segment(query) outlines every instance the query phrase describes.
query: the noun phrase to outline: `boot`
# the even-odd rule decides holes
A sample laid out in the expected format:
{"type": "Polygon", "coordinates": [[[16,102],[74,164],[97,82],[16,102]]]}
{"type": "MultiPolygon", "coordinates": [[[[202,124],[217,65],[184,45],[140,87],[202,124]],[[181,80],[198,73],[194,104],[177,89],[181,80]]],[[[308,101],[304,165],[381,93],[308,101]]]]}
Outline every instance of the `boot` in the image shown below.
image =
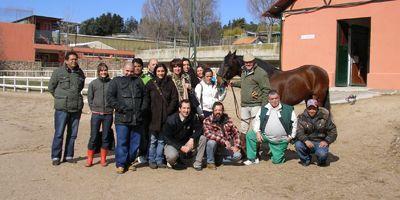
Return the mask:
{"type": "Polygon", "coordinates": [[[93,164],[93,160],[94,150],[88,150],[87,153],[87,162],[85,166],[87,167],[91,167],[93,164]]]}
{"type": "Polygon", "coordinates": [[[103,167],[107,166],[106,158],[108,150],[104,148],[101,148],[101,153],[100,151],[101,156],[101,160],[100,162],[103,167]]]}

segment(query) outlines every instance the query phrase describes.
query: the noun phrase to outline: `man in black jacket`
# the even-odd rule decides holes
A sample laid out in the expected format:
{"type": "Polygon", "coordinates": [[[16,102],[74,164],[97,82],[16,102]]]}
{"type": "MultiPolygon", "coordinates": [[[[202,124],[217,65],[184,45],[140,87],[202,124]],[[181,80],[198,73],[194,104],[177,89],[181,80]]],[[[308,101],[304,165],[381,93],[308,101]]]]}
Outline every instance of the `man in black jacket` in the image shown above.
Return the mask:
{"type": "Polygon", "coordinates": [[[198,118],[193,114],[191,114],[190,101],[186,99],[180,101],[179,106],[179,112],[169,116],[163,129],[163,136],[166,144],[164,149],[164,153],[167,161],[169,165],[173,168],[179,168],[177,162],[179,154],[191,154],[196,147],[196,154],[195,161],[193,167],[198,171],[202,170],[202,162],[205,150],[206,144],[206,139],[202,132],[202,126],[198,118]]]}
{"type": "Polygon", "coordinates": [[[54,70],[48,85],[48,90],[54,98],[54,110],[55,108],[54,121],[55,129],[51,153],[52,163],[55,167],[61,163],[62,148],[65,128],[67,127],[67,133],[65,145],[64,160],[70,163],[74,163],[73,157],[74,155],[74,144],[77,137],[79,124],[83,106],[83,100],[81,92],[84,86],[85,76],[83,72],[79,67],[77,61],[79,56],[74,52],[67,52],[65,58],[65,65],[54,70]]]}
{"type": "Polygon", "coordinates": [[[136,170],[135,166],[132,165],[136,157],[137,151],[139,147],[141,134],[143,130],[143,113],[146,112],[148,105],[148,101],[144,85],[142,81],[139,77],[134,76],[134,65],[130,62],[126,62],[123,70],[124,76],[114,78],[109,85],[107,96],[107,104],[114,108],[115,112],[115,123],[117,140],[117,144],[115,152],[115,156],[117,171],[119,174],[123,173],[128,169],[132,171],[136,170]]]}

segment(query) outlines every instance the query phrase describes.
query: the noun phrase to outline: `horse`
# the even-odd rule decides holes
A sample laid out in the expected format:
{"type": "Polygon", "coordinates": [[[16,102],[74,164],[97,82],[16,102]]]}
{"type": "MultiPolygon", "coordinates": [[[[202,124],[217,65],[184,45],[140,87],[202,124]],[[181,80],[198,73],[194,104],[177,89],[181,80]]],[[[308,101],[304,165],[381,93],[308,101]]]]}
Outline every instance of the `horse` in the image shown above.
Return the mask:
{"type": "MultiPolygon", "coordinates": [[[[286,71],[281,71],[268,63],[256,58],[256,64],[267,72],[272,90],[276,90],[280,96],[281,102],[293,106],[309,99],[316,99],[320,106],[330,110],[329,89],[329,77],[327,73],[323,68],[313,65],[304,65],[294,69],[286,71]]],[[[227,82],[237,75],[241,76],[242,68],[240,68],[244,65],[243,56],[236,55],[236,51],[232,53],[230,51],[225,57],[223,62],[217,73],[217,84],[221,86],[227,85],[227,82]]]]}

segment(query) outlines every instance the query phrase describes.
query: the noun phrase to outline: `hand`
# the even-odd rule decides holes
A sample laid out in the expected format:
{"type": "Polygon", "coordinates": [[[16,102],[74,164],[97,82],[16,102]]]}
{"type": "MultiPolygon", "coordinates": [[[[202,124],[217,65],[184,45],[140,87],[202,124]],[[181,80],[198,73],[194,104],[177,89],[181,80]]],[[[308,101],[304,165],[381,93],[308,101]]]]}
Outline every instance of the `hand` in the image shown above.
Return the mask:
{"type": "Polygon", "coordinates": [[[254,99],[258,99],[258,93],[255,91],[252,92],[252,96],[254,99]]]}
{"type": "Polygon", "coordinates": [[[190,148],[185,145],[186,146],[183,146],[179,149],[184,153],[188,153],[190,150],[190,148]]]}
{"type": "Polygon", "coordinates": [[[311,149],[314,148],[314,144],[310,141],[308,140],[306,141],[305,142],[306,146],[311,149]]]}
{"type": "Polygon", "coordinates": [[[189,83],[185,83],[186,88],[189,90],[193,89],[191,88],[191,84],[189,83]]]}
{"type": "Polygon", "coordinates": [[[226,149],[230,149],[231,147],[231,145],[229,141],[225,141],[225,143],[226,149]]]}
{"type": "Polygon", "coordinates": [[[232,148],[231,146],[231,149],[234,153],[240,151],[240,150],[237,146],[233,146],[232,148]]]}
{"type": "Polygon", "coordinates": [[[328,143],[327,142],[323,140],[323,141],[320,142],[319,147],[324,148],[322,147],[327,147],[328,145],[328,143]]]}
{"type": "Polygon", "coordinates": [[[256,133],[257,141],[259,142],[263,142],[263,138],[260,132],[259,131],[256,133]]]}
{"type": "Polygon", "coordinates": [[[190,149],[188,150],[192,150],[194,146],[194,142],[193,138],[188,139],[190,140],[184,145],[186,146],[190,149]]]}
{"type": "Polygon", "coordinates": [[[229,81],[227,84],[227,86],[233,87],[234,83],[234,81],[229,81]]]}
{"type": "Polygon", "coordinates": [[[292,137],[290,136],[287,137],[287,141],[289,144],[292,139],[292,137]]]}

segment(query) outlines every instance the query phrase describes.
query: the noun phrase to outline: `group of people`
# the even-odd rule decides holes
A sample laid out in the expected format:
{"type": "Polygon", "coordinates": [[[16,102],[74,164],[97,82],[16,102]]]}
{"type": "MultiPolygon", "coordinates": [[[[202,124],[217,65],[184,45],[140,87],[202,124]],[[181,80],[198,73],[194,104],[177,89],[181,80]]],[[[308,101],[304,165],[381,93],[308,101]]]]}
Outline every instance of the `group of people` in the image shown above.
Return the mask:
{"type": "MultiPolygon", "coordinates": [[[[107,166],[107,152],[114,147],[114,134],[111,127],[114,121],[116,133],[115,160],[117,173],[122,174],[129,170],[135,171],[137,167],[134,163],[137,158],[142,164],[147,162],[151,169],[164,168],[181,169],[186,167],[185,161],[193,159],[193,169],[200,171],[204,166],[203,160],[206,156],[206,168],[215,169],[221,163],[226,161],[240,163],[246,156],[245,166],[258,163],[257,152],[259,143],[268,143],[273,164],[285,162],[285,152],[290,142],[294,142],[301,164],[307,167],[311,162],[311,154],[316,153],[318,165],[326,165],[329,146],[336,138],[336,128],[331,118],[329,111],[319,106],[317,101],[313,99],[307,100],[305,112],[297,117],[292,106],[281,103],[278,92],[270,89],[268,75],[258,67],[252,55],[245,55],[241,81],[229,83],[233,86],[241,87],[241,112],[242,122],[240,131],[234,124],[232,119],[225,113],[223,101],[226,95],[226,88],[216,86],[212,69],[199,67],[194,70],[191,66],[190,60],[174,58],[169,64],[169,68],[155,59],[148,60],[148,73],[143,73],[143,60],[137,57],[123,65],[123,75],[110,79],[107,65],[101,62],[97,68],[98,78],[90,82],[87,95],[89,107],[92,112],[90,138],[88,144],[86,167],[92,167],[94,154],[100,152],[100,165],[107,166]]],[[[85,76],[78,64],[78,55],[74,52],[68,52],[65,57],[65,65],[55,70],[50,80],[48,88],[54,99],[54,123],[55,129],[52,147],[51,159],[54,166],[59,165],[62,161],[74,163],[74,144],[77,137],[79,124],[83,106],[82,90],[85,82],[85,76]],[[67,131],[64,154],[62,158],[62,149],[65,127],[67,131]]]]}

